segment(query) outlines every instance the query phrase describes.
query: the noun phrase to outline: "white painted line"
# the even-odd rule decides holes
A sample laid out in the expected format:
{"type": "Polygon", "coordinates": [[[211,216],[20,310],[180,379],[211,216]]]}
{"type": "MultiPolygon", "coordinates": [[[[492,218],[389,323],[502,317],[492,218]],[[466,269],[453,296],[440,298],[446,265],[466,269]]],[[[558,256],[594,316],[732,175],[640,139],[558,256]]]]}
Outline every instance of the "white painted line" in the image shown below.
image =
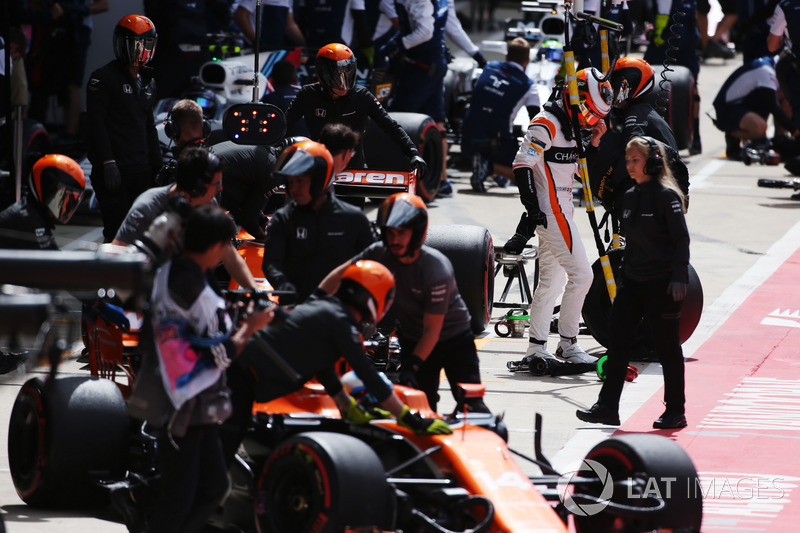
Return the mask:
{"type": "MultiPolygon", "coordinates": [[[[712,304],[704,309],[700,322],[692,336],[683,346],[684,357],[690,357],[724,322],[752,292],[776,271],[800,246],[800,222],[798,222],[738,279],[726,289],[712,304]]],[[[551,460],[556,470],[563,472],[574,471],[592,447],[612,434],[617,428],[591,425],[579,430],[551,460]]],[[[635,383],[640,386],[626,385],[620,404],[620,419],[622,423],[657,392],[663,383],[659,365],[652,365],[640,373],[635,383]]]]}
{"type": "Polygon", "coordinates": [[[698,172],[690,176],[690,195],[692,190],[707,188],[712,187],[712,183],[705,181],[724,165],[727,161],[717,159],[719,160],[713,160],[708,163],[698,172]]]}

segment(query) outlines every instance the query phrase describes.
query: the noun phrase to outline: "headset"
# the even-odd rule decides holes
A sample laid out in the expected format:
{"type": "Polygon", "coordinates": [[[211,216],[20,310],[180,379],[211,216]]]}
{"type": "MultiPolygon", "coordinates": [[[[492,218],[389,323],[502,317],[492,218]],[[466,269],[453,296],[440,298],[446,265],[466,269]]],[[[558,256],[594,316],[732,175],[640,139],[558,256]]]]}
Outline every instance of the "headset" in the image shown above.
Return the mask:
{"type": "MultiPolygon", "coordinates": [[[[173,118],[170,110],[164,122],[164,131],[168,138],[175,142],[177,142],[180,137],[180,127],[173,118]]],[[[203,119],[202,134],[203,138],[207,138],[211,132],[211,125],[204,117],[203,119]]]]}
{"type": "Polygon", "coordinates": [[[657,176],[664,171],[663,165],[664,165],[662,153],[660,151],[658,142],[650,136],[641,136],[641,138],[647,141],[650,151],[644,165],[644,173],[653,177],[657,176]]]}
{"type": "Polygon", "coordinates": [[[212,181],[215,174],[219,171],[221,164],[220,158],[208,149],[208,157],[204,172],[202,177],[196,179],[189,194],[193,198],[198,198],[202,196],[206,193],[207,187],[212,181]]]}

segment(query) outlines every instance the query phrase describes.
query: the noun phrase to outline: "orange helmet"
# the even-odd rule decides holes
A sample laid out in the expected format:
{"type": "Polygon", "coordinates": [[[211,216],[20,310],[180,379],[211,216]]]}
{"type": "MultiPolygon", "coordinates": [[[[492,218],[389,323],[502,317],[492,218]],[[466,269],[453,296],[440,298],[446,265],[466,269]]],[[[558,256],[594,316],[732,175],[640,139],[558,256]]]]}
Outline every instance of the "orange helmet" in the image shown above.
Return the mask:
{"type": "Polygon", "coordinates": [[[619,105],[625,101],[639,98],[648,94],[654,88],[654,71],[648,62],[642,59],[633,57],[623,57],[617,60],[610,78],[610,82],[613,90],[614,98],[614,105],[619,105]]]}
{"type": "MultiPolygon", "coordinates": [[[[579,121],[582,126],[592,127],[609,113],[613,100],[613,92],[609,81],[602,81],[602,75],[596,68],[586,68],[580,70],[576,73],[579,101],[579,121]]],[[[564,97],[566,108],[570,111],[568,90],[564,89],[564,97]]]]}
{"type": "Polygon", "coordinates": [[[423,200],[418,196],[407,193],[395,193],[386,199],[381,205],[378,212],[377,224],[380,229],[383,242],[386,243],[387,235],[386,228],[412,228],[412,234],[406,254],[410,255],[422,246],[427,232],[428,220],[427,208],[423,200]]]}
{"type": "Polygon", "coordinates": [[[351,49],[343,44],[337,43],[333,43],[325,46],[320,49],[316,57],[315,66],[317,75],[320,82],[326,90],[330,91],[336,89],[348,91],[352,89],[355,84],[356,68],[356,59],[351,49]]]}
{"type": "Polygon", "coordinates": [[[154,55],[157,41],[157,34],[153,22],[147,17],[135,14],[124,16],[117,24],[113,34],[113,45],[116,58],[120,59],[130,66],[139,67],[147,65],[152,59],[154,55]]]}
{"type": "Polygon", "coordinates": [[[80,166],[71,158],[60,154],[49,154],[40,158],[33,166],[30,181],[31,190],[41,205],[45,207],[54,219],[63,224],[68,222],[81,202],[85,185],[85,178],[84,173],[80,166]]]}
{"type": "Polygon", "coordinates": [[[280,155],[273,174],[283,181],[292,176],[310,175],[311,179],[310,193],[312,197],[322,196],[326,191],[331,181],[333,172],[333,158],[324,144],[308,140],[297,142],[286,148],[280,155]]]}
{"type": "Polygon", "coordinates": [[[360,260],[346,268],[342,276],[336,295],[341,301],[354,307],[362,314],[362,322],[376,323],[381,320],[393,302],[395,294],[395,283],[394,276],[388,268],[378,262],[370,260],[360,260]]]}

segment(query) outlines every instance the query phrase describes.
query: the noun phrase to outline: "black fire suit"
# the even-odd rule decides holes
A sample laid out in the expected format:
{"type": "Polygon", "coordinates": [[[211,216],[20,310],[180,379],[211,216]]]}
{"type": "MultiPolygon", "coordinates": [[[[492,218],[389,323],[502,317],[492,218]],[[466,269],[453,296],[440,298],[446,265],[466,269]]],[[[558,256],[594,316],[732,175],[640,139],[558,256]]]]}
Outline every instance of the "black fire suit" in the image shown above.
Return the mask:
{"type": "Polygon", "coordinates": [[[119,226],[136,197],[152,185],[163,160],[154,121],[153,110],[155,103],[155,83],[150,76],[150,69],[142,68],[139,80],[135,79],[122,61],[114,60],[92,73],[87,88],[87,127],[88,155],[93,167],[91,178],[94,190],[97,195],[104,223],[104,236],[108,242],[114,238],[119,226]],[[104,180],[104,162],[114,160],[122,179],[122,186],[116,191],[109,191],[104,180]]]}
{"type": "Polygon", "coordinates": [[[367,119],[371,118],[403,151],[408,158],[419,155],[418,150],[406,132],[387,112],[367,88],[357,85],[344,96],[334,99],[321,84],[318,82],[303,86],[289,107],[286,113],[287,123],[287,131],[291,131],[294,124],[304,116],[312,140],[318,140],[322,129],[327,123],[343,123],[362,135],[362,140],[357,151],[347,168],[364,168],[365,160],[363,148],[363,135],[367,126],[367,119]]]}

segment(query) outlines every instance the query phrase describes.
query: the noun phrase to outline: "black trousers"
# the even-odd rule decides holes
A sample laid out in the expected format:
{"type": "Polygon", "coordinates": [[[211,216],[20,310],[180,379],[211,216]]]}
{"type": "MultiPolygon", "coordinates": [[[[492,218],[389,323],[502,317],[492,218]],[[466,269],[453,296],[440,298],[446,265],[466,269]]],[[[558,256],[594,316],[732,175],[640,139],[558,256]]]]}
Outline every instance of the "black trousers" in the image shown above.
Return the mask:
{"type": "Polygon", "coordinates": [[[105,184],[102,164],[93,166],[91,177],[92,185],[96,196],[104,227],[103,231],[104,243],[112,241],[136,198],[142,193],[154,185],[154,176],[152,171],[148,169],[133,169],[119,168],[122,181],[120,189],[116,191],[108,191],[105,184]]]}
{"type": "MultiPolygon", "coordinates": [[[[431,410],[436,411],[439,398],[438,390],[441,370],[444,369],[452,392],[455,399],[459,400],[457,383],[481,383],[478,358],[472,331],[468,330],[458,336],[437,343],[433,350],[419,370],[416,376],[422,391],[426,394],[431,410]]],[[[399,341],[401,346],[401,353],[411,355],[418,341],[400,337],[399,341]]],[[[467,405],[473,402],[482,406],[484,402],[479,398],[467,400],[467,405]]]]}
{"type": "Polygon", "coordinates": [[[654,347],[662,367],[665,385],[664,400],[667,411],[684,414],[685,392],[684,360],[680,342],[679,327],[682,302],[675,302],[671,296],[667,294],[668,279],[639,282],[624,279],[612,307],[611,320],[612,339],[606,366],[606,378],[599,395],[598,403],[613,409],[618,409],[634,339],[634,332],[640,324],[643,318],[647,318],[650,327],[648,333],[652,335],[654,347]]]}
{"type": "Polygon", "coordinates": [[[224,458],[219,433],[219,425],[210,425],[190,426],[184,437],[174,439],[180,449],[175,449],[165,436],[159,439],[158,466],[161,478],[158,486],[159,496],[149,513],[149,533],[183,533],[200,532],[223,498],[228,488],[227,467],[224,458]]]}

